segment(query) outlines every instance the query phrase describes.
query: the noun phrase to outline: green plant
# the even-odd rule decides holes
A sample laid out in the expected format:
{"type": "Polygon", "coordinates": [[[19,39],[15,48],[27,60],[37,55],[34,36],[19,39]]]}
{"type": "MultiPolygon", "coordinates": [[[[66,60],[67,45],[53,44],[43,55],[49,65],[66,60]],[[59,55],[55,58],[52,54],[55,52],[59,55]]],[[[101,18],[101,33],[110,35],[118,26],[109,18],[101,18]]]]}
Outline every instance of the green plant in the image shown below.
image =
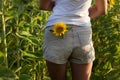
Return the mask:
{"type": "Polygon", "coordinates": [[[93,38],[96,54],[96,60],[95,60],[93,69],[92,78],[90,79],[95,80],[120,80],[120,64],[119,66],[120,60],[120,36],[119,38],[120,32],[120,13],[119,15],[120,10],[120,8],[119,10],[120,4],[118,3],[116,3],[113,7],[108,10],[108,14],[92,21],[93,25],[93,38]]]}
{"type": "MultiPolygon", "coordinates": [[[[0,80],[46,80],[50,80],[50,77],[48,76],[48,72],[46,68],[46,64],[44,59],[43,57],[43,53],[42,49],[44,32],[46,22],[50,13],[51,12],[41,11],[39,9],[39,1],[37,0],[0,0],[0,80]]],[[[96,54],[96,59],[94,62],[93,70],[91,80],[118,80],[120,79],[119,74],[120,76],[120,64],[119,66],[120,60],[120,36],[119,38],[120,32],[120,16],[119,12],[120,12],[119,6],[120,8],[120,3],[116,3],[113,7],[109,9],[108,15],[100,17],[100,18],[93,20],[92,21],[93,27],[92,25],[93,31],[93,40],[95,48],[96,54]]],[[[71,80],[71,73],[69,65],[67,75],[68,79],[71,80]]],[[[119,0],[115,1],[119,2],[119,0]]]]}

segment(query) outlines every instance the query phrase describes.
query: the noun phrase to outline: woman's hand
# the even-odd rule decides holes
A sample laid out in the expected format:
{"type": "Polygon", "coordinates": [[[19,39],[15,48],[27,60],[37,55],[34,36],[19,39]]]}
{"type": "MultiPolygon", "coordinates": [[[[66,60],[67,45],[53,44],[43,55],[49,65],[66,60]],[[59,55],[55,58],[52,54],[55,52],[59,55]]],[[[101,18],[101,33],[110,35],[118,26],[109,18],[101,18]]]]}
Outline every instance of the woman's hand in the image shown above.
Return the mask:
{"type": "Polygon", "coordinates": [[[95,6],[94,6],[90,8],[89,9],[89,15],[91,19],[99,17],[99,16],[107,14],[107,0],[95,0],[95,6]]]}
{"type": "Polygon", "coordinates": [[[55,5],[55,0],[40,0],[40,4],[39,9],[41,10],[52,11],[52,10],[55,5]]]}

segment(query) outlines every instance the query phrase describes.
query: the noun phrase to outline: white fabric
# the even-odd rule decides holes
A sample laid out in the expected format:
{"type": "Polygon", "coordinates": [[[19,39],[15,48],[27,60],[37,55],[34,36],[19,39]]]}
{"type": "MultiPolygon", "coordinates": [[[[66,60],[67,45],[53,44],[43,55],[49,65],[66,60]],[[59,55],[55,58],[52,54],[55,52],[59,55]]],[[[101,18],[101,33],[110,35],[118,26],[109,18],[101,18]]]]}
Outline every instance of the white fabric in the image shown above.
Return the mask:
{"type": "Polygon", "coordinates": [[[47,22],[46,26],[51,26],[55,24],[57,22],[65,22],[66,24],[70,24],[80,26],[84,26],[89,27],[91,26],[90,17],[88,16],[89,14],[88,10],[91,5],[92,0],[56,0],[56,3],[54,8],[53,11],[52,15],[50,16],[47,22]]]}

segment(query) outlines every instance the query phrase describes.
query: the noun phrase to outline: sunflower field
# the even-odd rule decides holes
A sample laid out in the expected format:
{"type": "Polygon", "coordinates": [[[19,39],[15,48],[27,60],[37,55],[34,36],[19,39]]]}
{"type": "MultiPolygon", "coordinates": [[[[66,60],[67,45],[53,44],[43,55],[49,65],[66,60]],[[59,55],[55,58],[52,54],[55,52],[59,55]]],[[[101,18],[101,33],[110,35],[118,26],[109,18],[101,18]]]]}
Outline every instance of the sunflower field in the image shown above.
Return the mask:
{"type": "MultiPolygon", "coordinates": [[[[39,10],[39,0],[0,0],[0,80],[50,80],[50,78],[47,70],[45,61],[43,57],[42,47],[43,41],[44,32],[46,21],[51,13],[52,12],[39,10]]],[[[93,41],[95,49],[96,55],[96,59],[94,62],[92,73],[91,80],[120,80],[120,0],[108,0],[108,14],[92,20],[93,37],[93,41]]],[[[67,76],[68,80],[71,80],[71,74],[69,66],[68,67],[67,76]]]]}

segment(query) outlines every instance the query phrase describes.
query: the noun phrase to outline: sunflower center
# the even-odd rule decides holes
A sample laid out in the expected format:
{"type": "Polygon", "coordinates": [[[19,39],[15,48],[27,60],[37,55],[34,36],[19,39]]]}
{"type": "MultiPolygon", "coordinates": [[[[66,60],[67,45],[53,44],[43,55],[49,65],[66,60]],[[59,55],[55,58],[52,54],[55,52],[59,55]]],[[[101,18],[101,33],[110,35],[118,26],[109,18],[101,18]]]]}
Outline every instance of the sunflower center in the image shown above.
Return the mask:
{"type": "Polygon", "coordinates": [[[56,30],[57,33],[62,33],[64,31],[63,27],[59,26],[56,30]]]}

